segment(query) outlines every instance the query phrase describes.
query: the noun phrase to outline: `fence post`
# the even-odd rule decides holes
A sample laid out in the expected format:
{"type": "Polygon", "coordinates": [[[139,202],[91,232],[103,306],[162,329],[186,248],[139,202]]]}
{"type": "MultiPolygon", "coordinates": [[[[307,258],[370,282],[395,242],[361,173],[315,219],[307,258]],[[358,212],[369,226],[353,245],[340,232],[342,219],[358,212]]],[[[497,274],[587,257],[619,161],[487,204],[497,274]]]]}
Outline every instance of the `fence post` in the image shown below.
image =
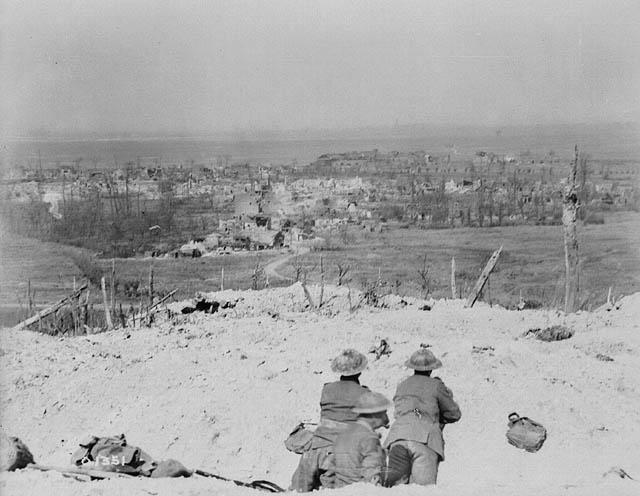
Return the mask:
{"type": "Polygon", "coordinates": [[[457,295],[456,286],[456,274],[455,276],[456,270],[455,259],[456,258],[452,257],[451,262],[451,289],[452,299],[456,299],[457,295]]]}
{"type": "Polygon", "coordinates": [[[105,279],[103,276],[101,279],[101,286],[103,298],[103,303],[105,315],[107,326],[109,330],[113,330],[113,324],[111,318],[110,308],[108,303],[106,289],[105,279]]]}

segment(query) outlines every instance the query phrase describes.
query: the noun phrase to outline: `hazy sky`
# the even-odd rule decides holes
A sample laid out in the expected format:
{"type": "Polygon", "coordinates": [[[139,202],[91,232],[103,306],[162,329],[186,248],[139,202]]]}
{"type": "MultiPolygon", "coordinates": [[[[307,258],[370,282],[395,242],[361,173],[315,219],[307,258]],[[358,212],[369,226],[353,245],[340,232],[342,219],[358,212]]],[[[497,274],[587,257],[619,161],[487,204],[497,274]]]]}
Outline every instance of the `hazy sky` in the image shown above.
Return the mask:
{"type": "Polygon", "coordinates": [[[497,125],[566,122],[640,121],[640,0],[623,0],[375,1],[101,0],[0,0],[0,107],[3,135],[20,135],[41,130],[56,132],[207,132],[238,129],[271,129],[327,128],[416,123],[497,125]]]}

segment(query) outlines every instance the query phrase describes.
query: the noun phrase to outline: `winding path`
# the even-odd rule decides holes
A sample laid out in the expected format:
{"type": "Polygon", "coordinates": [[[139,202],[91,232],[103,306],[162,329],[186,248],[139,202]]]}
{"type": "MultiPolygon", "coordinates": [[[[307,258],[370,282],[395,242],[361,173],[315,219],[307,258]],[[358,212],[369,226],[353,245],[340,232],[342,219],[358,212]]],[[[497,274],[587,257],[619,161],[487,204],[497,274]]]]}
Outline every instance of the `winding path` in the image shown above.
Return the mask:
{"type": "Polygon", "coordinates": [[[268,277],[270,279],[284,280],[293,281],[292,277],[288,277],[278,273],[277,269],[283,265],[291,258],[297,255],[302,255],[308,252],[310,250],[307,248],[301,248],[295,253],[289,253],[282,257],[275,259],[265,266],[265,273],[268,277]]]}

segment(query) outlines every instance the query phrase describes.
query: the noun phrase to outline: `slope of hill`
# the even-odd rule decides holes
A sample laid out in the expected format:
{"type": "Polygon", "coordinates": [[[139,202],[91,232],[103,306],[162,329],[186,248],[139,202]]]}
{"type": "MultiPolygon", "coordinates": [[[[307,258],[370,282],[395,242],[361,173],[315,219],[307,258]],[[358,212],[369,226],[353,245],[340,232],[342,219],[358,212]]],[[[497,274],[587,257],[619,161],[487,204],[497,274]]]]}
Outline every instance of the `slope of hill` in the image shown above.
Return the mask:
{"type": "MultiPolygon", "coordinates": [[[[421,303],[394,299],[386,309],[364,307],[351,314],[344,289],[326,287],[327,308],[319,312],[305,310],[305,298],[299,285],[258,292],[227,292],[210,296],[241,301],[234,308],[213,314],[195,313],[162,318],[154,327],[75,338],[57,338],[26,332],[1,331],[1,392],[2,429],[26,442],[39,463],[65,466],[80,440],[89,434],[106,435],[126,433],[128,440],[158,458],[175,458],[188,465],[242,480],[268,479],[286,487],[299,458],[285,450],[282,442],[299,420],[316,420],[321,384],[335,379],[329,368],[330,359],[347,346],[365,351],[386,337],[393,353],[371,362],[361,378],[364,384],[392,398],[396,384],[408,373],[402,362],[422,343],[429,344],[445,365],[438,373],[452,390],[464,413],[461,422],[446,427],[447,459],[441,466],[438,486],[428,491],[435,495],[496,494],[639,494],[640,482],[605,473],[618,466],[640,480],[640,293],[624,298],[618,311],[564,315],[547,311],[510,311],[481,304],[466,310],[460,300],[438,300],[431,311],[420,310],[421,303]],[[505,437],[507,415],[514,410],[546,425],[550,436],[537,454],[525,453],[507,444],[505,437]],[[528,329],[563,324],[576,331],[571,339],[549,343],[522,336],[528,329]]],[[[80,482],[55,474],[26,470],[0,475],[0,491],[4,494],[168,494],[188,495],[257,493],[228,483],[205,479],[80,482]]],[[[406,496],[424,494],[424,488],[409,486],[385,489],[360,484],[335,491],[339,494],[406,496]]],[[[319,288],[311,288],[317,302],[319,288]]]]}

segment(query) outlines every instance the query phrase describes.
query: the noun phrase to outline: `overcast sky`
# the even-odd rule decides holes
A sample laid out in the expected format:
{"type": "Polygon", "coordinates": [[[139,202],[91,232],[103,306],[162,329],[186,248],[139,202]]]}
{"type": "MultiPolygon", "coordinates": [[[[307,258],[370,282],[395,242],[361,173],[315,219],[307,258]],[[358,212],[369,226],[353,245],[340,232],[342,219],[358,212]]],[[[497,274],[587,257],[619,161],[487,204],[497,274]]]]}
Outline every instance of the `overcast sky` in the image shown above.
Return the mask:
{"type": "Polygon", "coordinates": [[[3,134],[15,136],[42,130],[54,132],[213,132],[222,130],[332,128],[415,123],[492,125],[624,121],[640,121],[640,0],[609,0],[383,1],[350,1],[118,0],[0,0],[1,105],[3,134]]]}

